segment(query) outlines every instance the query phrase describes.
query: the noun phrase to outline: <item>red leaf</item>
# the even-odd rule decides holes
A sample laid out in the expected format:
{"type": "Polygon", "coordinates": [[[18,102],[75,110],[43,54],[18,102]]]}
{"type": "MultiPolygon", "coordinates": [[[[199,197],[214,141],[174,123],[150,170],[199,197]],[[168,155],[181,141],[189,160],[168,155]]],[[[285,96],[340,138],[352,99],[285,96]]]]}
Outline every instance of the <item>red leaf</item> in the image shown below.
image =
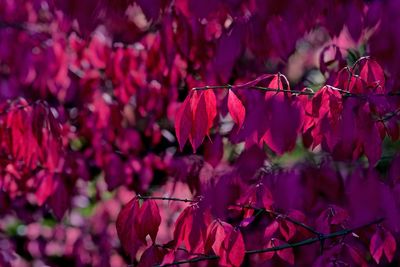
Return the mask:
{"type": "MultiPolygon", "coordinates": [[[[277,255],[283,260],[293,265],[294,263],[294,259],[293,248],[284,248],[286,249],[279,250],[277,251],[277,255]]],[[[286,244],[285,242],[275,239],[274,241],[275,246],[281,246],[286,244]]]]}
{"type": "Polygon", "coordinates": [[[138,213],[135,218],[135,227],[139,238],[144,241],[146,240],[146,236],[149,234],[154,244],[158,232],[159,226],[161,223],[161,218],[158,206],[154,200],[145,200],[138,211],[138,213]]]}
{"type": "Polygon", "coordinates": [[[207,133],[209,124],[208,122],[208,118],[206,100],[205,96],[203,92],[196,91],[192,98],[191,103],[192,110],[193,116],[193,122],[190,136],[189,137],[194,153],[203,141],[205,136],[207,133]]]}
{"type": "Polygon", "coordinates": [[[383,70],[379,64],[376,61],[369,58],[364,58],[359,61],[360,73],[360,77],[370,86],[375,86],[379,85],[382,87],[386,86],[385,85],[385,78],[383,70]]]}
{"type": "Polygon", "coordinates": [[[232,225],[218,220],[215,220],[209,227],[207,235],[207,244],[208,248],[211,245],[216,255],[220,257],[219,266],[240,266],[244,258],[245,252],[245,248],[243,238],[241,233],[239,230],[235,230],[232,225]]]}
{"type": "Polygon", "coordinates": [[[245,109],[241,101],[235,94],[232,90],[229,90],[228,97],[228,109],[231,116],[233,120],[238,126],[239,130],[241,128],[244,122],[245,116],[245,109]]]}
{"type": "Polygon", "coordinates": [[[175,129],[177,137],[178,142],[181,150],[183,150],[183,148],[191,132],[192,126],[192,113],[190,101],[191,99],[191,95],[189,95],[182,104],[178,110],[176,114],[175,125],[175,129]]]}
{"type": "Polygon", "coordinates": [[[275,219],[271,224],[267,226],[264,232],[264,240],[270,240],[276,232],[278,230],[279,224],[275,219]]]}
{"type": "Polygon", "coordinates": [[[211,128],[212,128],[214,120],[217,114],[217,106],[215,93],[211,90],[206,90],[204,93],[205,101],[206,105],[207,121],[207,134],[211,128]]]}
{"type": "Polygon", "coordinates": [[[204,253],[204,249],[206,241],[207,235],[207,228],[211,220],[211,216],[209,210],[203,210],[198,207],[194,206],[189,206],[183,210],[175,223],[174,235],[175,245],[177,248],[183,242],[187,250],[194,253],[204,253]]]}
{"type": "Polygon", "coordinates": [[[206,247],[206,251],[213,249],[214,252],[219,251],[225,238],[226,234],[222,223],[224,223],[218,220],[214,220],[209,226],[207,230],[207,237],[205,247],[206,247]]]}
{"type": "Polygon", "coordinates": [[[160,265],[168,251],[166,249],[160,248],[162,247],[152,245],[144,251],[141,257],[139,262],[138,267],[144,267],[151,266],[160,265]]]}
{"type": "Polygon", "coordinates": [[[383,248],[384,254],[385,254],[388,261],[391,262],[393,259],[396,249],[396,241],[392,234],[388,231],[385,231],[384,247],[383,248]]]}
{"type": "MultiPolygon", "coordinates": [[[[269,251],[271,252],[264,252],[260,254],[260,257],[262,261],[266,261],[271,259],[274,256],[275,252],[273,251],[269,251]]],[[[268,249],[273,247],[273,241],[271,240],[270,239],[266,247],[264,248],[268,249]]],[[[277,227],[277,224],[276,225],[277,227]]]]}
{"type": "Polygon", "coordinates": [[[390,262],[392,261],[396,250],[396,241],[392,234],[388,231],[384,229],[377,229],[377,230],[374,234],[371,239],[370,246],[370,252],[375,261],[376,261],[378,265],[380,261],[383,254],[385,255],[389,263],[390,262]]]}
{"type": "Polygon", "coordinates": [[[118,216],[116,223],[117,233],[120,240],[125,251],[133,257],[135,256],[138,249],[142,246],[146,245],[146,236],[150,235],[154,243],[161,220],[158,207],[154,200],[145,200],[141,206],[139,204],[139,199],[135,198],[123,207],[118,216]]]}
{"type": "MultiPolygon", "coordinates": [[[[43,205],[43,204],[52,193],[53,195],[54,189],[54,178],[52,174],[48,173],[42,172],[40,185],[39,186],[37,189],[36,194],[36,196],[38,203],[39,206],[43,205]]],[[[39,179],[39,174],[38,177],[39,179]]]]}
{"type": "Polygon", "coordinates": [[[55,182],[54,187],[53,194],[49,196],[48,201],[48,203],[57,219],[61,220],[65,213],[70,207],[71,197],[72,193],[70,188],[68,188],[66,183],[59,175],[53,178],[55,182]]]}
{"type": "Polygon", "coordinates": [[[285,239],[287,241],[291,239],[295,234],[296,232],[296,228],[294,224],[283,219],[282,219],[279,224],[279,229],[282,235],[285,239]]]}
{"type": "Polygon", "coordinates": [[[224,148],[223,140],[221,134],[217,134],[213,137],[212,141],[211,139],[205,142],[204,149],[204,157],[205,161],[211,164],[214,168],[220,163],[222,158],[223,158],[224,148]]]}
{"type": "Polygon", "coordinates": [[[123,248],[127,253],[133,257],[135,256],[138,248],[143,245],[143,241],[139,240],[137,236],[136,230],[134,226],[135,224],[136,213],[139,207],[138,199],[134,198],[127,204],[123,207],[118,216],[116,223],[116,227],[118,236],[121,242],[123,248]]]}
{"type": "Polygon", "coordinates": [[[370,246],[370,252],[374,260],[379,264],[381,258],[383,253],[383,241],[380,235],[377,230],[371,239],[370,246]]]}

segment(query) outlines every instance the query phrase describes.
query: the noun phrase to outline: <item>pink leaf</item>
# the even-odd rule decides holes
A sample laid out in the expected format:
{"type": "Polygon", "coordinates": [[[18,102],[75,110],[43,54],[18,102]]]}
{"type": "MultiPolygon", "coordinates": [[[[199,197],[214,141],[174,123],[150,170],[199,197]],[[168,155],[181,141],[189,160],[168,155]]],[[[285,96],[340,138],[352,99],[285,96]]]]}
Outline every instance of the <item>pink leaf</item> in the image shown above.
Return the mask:
{"type": "Polygon", "coordinates": [[[198,207],[194,206],[189,206],[183,210],[178,218],[175,223],[174,235],[175,245],[177,248],[183,242],[187,250],[194,253],[204,253],[207,235],[207,228],[211,220],[211,216],[209,210],[203,210],[198,207]]]}
{"type": "Polygon", "coordinates": [[[192,126],[192,113],[190,101],[191,97],[189,94],[178,110],[176,114],[175,125],[175,129],[177,137],[178,142],[181,150],[183,150],[183,148],[191,132],[192,126]]]}
{"type": "Polygon", "coordinates": [[[235,230],[230,224],[217,220],[215,220],[210,226],[208,232],[207,242],[207,246],[211,245],[216,255],[220,257],[219,266],[235,266],[239,267],[244,259],[245,252],[245,248],[243,238],[241,233],[239,230],[235,230]]]}
{"type": "Polygon", "coordinates": [[[373,258],[376,262],[378,265],[379,263],[383,253],[383,241],[378,231],[377,230],[373,236],[372,236],[370,244],[370,252],[373,258]]]}
{"type": "Polygon", "coordinates": [[[206,90],[204,93],[205,101],[206,105],[207,119],[207,133],[212,128],[213,124],[213,122],[217,114],[217,106],[215,92],[214,94],[213,90],[206,90]]]}
{"type": "Polygon", "coordinates": [[[118,216],[116,223],[117,233],[120,240],[125,251],[133,257],[135,256],[138,249],[142,246],[146,245],[146,236],[150,235],[154,243],[161,220],[158,207],[154,200],[145,200],[140,207],[139,199],[135,198],[123,207],[118,216]]]}
{"type": "Polygon", "coordinates": [[[241,101],[232,90],[229,90],[228,97],[228,109],[231,116],[233,120],[238,126],[239,130],[241,128],[244,122],[245,116],[245,109],[241,101]]]}
{"type": "Polygon", "coordinates": [[[149,234],[154,244],[158,232],[159,226],[161,223],[161,218],[159,208],[154,200],[146,200],[142,204],[136,217],[135,224],[136,229],[139,238],[145,241],[146,236],[149,234]]]}
{"type": "Polygon", "coordinates": [[[200,146],[203,141],[205,136],[207,133],[209,124],[208,121],[209,116],[207,112],[206,98],[203,92],[196,91],[192,99],[191,104],[193,115],[193,123],[190,136],[189,137],[194,153],[199,146],[200,146]]]}
{"type": "MultiPolygon", "coordinates": [[[[277,255],[283,260],[293,265],[294,263],[294,259],[293,248],[286,248],[277,251],[277,255]]],[[[281,246],[286,244],[285,242],[275,239],[275,246],[281,246]]]]}
{"type": "Polygon", "coordinates": [[[282,235],[285,239],[287,241],[291,239],[295,234],[296,232],[296,228],[294,224],[290,222],[283,219],[282,219],[279,224],[279,228],[282,235]]]}
{"type": "Polygon", "coordinates": [[[393,259],[394,255],[396,251],[396,241],[392,234],[389,231],[385,231],[384,247],[383,248],[384,254],[385,254],[388,261],[391,262],[393,259]]]}
{"type": "Polygon", "coordinates": [[[264,232],[264,240],[268,240],[271,239],[278,229],[279,225],[279,224],[275,219],[271,224],[267,226],[264,232]]]}
{"type": "Polygon", "coordinates": [[[143,267],[159,265],[163,260],[165,255],[167,254],[167,250],[157,246],[152,245],[144,251],[141,257],[139,262],[138,267],[143,267]]]}
{"type": "Polygon", "coordinates": [[[360,77],[370,86],[375,86],[379,85],[382,87],[386,86],[385,85],[385,78],[384,73],[382,68],[376,61],[369,58],[364,58],[359,61],[360,73],[360,77]]]}
{"type": "Polygon", "coordinates": [[[36,196],[38,203],[39,206],[43,205],[43,204],[52,193],[53,195],[54,189],[54,178],[52,174],[46,173],[43,172],[41,176],[41,181],[39,187],[38,187],[36,192],[36,196]]]}

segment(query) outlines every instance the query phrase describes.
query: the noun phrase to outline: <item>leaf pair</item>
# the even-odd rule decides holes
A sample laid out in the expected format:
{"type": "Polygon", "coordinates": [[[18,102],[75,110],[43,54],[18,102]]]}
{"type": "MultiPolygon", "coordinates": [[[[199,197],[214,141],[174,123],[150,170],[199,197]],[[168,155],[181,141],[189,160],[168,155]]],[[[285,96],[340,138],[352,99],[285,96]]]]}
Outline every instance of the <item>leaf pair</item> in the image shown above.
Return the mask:
{"type": "Polygon", "coordinates": [[[117,233],[124,249],[131,257],[135,257],[137,250],[142,246],[147,245],[146,238],[149,234],[154,244],[161,221],[161,218],[158,206],[154,200],[147,200],[143,201],[135,198],[123,207],[118,216],[116,223],[117,233]]]}
{"type": "MultiPolygon", "coordinates": [[[[215,93],[210,89],[206,89],[204,90],[197,90],[193,91],[189,94],[176,113],[175,126],[176,134],[181,151],[189,138],[194,152],[202,143],[206,135],[208,135],[209,131],[212,127],[217,113],[217,105],[215,93]]],[[[241,128],[244,122],[245,114],[245,109],[241,101],[232,90],[229,90],[228,97],[228,109],[234,122],[241,128]]]]}
{"type": "Polygon", "coordinates": [[[214,92],[211,90],[206,90],[204,91],[197,91],[191,92],[182,104],[178,111],[177,111],[175,123],[176,134],[181,151],[182,150],[188,138],[194,151],[200,146],[209,130],[212,126],[217,113],[216,108],[216,98],[214,92]]]}
{"type": "Polygon", "coordinates": [[[381,259],[383,255],[385,255],[389,263],[390,262],[392,261],[396,250],[396,241],[392,234],[388,231],[384,229],[377,229],[377,230],[374,234],[371,239],[370,246],[370,251],[372,256],[375,261],[379,264],[381,259]]]}
{"type": "Polygon", "coordinates": [[[216,255],[220,257],[219,262],[219,266],[226,266],[239,267],[244,260],[245,252],[245,247],[242,235],[238,229],[234,229],[233,226],[225,222],[218,220],[214,220],[209,226],[207,230],[206,250],[213,250],[216,255]]]}

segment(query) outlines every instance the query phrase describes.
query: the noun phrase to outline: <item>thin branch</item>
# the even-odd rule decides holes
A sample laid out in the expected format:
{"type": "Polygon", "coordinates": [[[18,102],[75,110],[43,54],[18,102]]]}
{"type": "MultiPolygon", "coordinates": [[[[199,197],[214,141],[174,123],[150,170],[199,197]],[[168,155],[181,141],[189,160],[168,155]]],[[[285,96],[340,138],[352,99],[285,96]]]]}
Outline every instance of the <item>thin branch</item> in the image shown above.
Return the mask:
{"type": "Polygon", "coordinates": [[[289,248],[293,248],[302,246],[319,242],[322,240],[332,239],[338,237],[345,236],[360,229],[369,227],[370,226],[381,223],[385,219],[381,218],[380,218],[369,223],[356,227],[348,229],[344,229],[339,231],[328,234],[323,234],[318,237],[312,238],[307,239],[296,243],[282,245],[280,246],[270,248],[254,250],[247,251],[245,252],[247,255],[254,254],[269,252],[277,251],[289,248]]]}
{"type": "MultiPolygon", "coordinates": [[[[274,252],[290,248],[294,248],[303,246],[323,241],[323,240],[337,238],[335,237],[345,236],[360,229],[368,227],[380,223],[385,219],[381,218],[371,222],[354,228],[346,229],[341,230],[333,233],[327,234],[322,234],[319,236],[314,238],[310,238],[299,242],[290,244],[286,244],[279,246],[268,248],[263,249],[251,250],[245,252],[246,255],[265,253],[270,252],[274,252]]],[[[219,259],[218,255],[208,255],[208,256],[192,258],[192,259],[178,261],[167,264],[161,265],[157,265],[158,267],[162,267],[178,265],[189,263],[193,263],[202,261],[219,259]]]]}
{"type": "Polygon", "coordinates": [[[273,216],[277,218],[281,218],[294,224],[303,228],[312,233],[317,235],[321,235],[321,233],[316,230],[312,227],[305,224],[292,218],[287,215],[279,213],[275,211],[262,208],[258,208],[250,205],[243,205],[237,204],[234,206],[250,209],[252,209],[256,211],[261,211],[265,213],[273,216]]]}
{"type": "MultiPolygon", "coordinates": [[[[248,89],[253,89],[260,90],[268,92],[285,93],[291,93],[295,95],[311,95],[311,96],[316,94],[317,93],[311,90],[306,90],[302,91],[296,90],[280,89],[258,86],[249,86],[248,89]]],[[[384,97],[385,96],[400,96],[400,92],[390,92],[386,94],[381,93],[373,94],[360,94],[358,93],[356,94],[349,91],[338,88],[331,86],[328,87],[332,89],[338,91],[344,95],[342,96],[349,97],[359,97],[364,98],[370,96],[384,97]]],[[[212,86],[196,87],[192,88],[192,90],[197,91],[203,90],[220,89],[232,89],[236,87],[232,85],[226,85],[212,86]]]]}
{"type": "Polygon", "coordinates": [[[376,120],[376,121],[381,122],[386,121],[396,116],[400,115],[400,108],[399,108],[393,112],[389,113],[386,115],[376,120]]]}
{"type": "Polygon", "coordinates": [[[200,200],[186,199],[171,197],[163,197],[149,196],[145,196],[137,195],[136,197],[139,199],[146,200],[150,199],[155,200],[172,201],[177,201],[189,203],[198,203],[199,201],[200,200]]]}
{"type": "Polygon", "coordinates": [[[209,260],[215,260],[219,259],[219,256],[213,255],[207,255],[209,256],[199,257],[198,257],[190,259],[185,260],[177,261],[167,264],[159,265],[154,265],[157,267],[163,267],[179,265],[184,264],[190,263],[194,263],[209,260]]]}

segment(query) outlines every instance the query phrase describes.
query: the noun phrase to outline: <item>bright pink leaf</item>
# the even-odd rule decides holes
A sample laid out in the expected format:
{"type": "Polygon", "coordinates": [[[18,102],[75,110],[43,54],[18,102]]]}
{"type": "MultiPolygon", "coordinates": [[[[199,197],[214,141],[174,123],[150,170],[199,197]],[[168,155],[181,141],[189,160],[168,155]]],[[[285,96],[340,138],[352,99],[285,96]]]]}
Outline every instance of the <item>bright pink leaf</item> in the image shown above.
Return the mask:
{"type": "Polygon", "coordinates": [[[141,240],[145,241],[147,235],[149,234],[154,244],[158,232],[159,226],[161,223],[161,218],[159,209],[157,203],[153,200],[145,200],[139,209],[135,219],[135,226],[138,236],[141,240]]]}
{"type": "Polygon", "coordinates": [[[204,93],[205,103],[206,103],[207,123],[207,135],[209,131],[212,128],[214,120],[217,114],[217,107],[216,98],[215,94],[213,90],[206,90],[204,93]]]}
{"type": "Polygon", "coordinates": [[[206,98],[203,92],[196,91],[192,99],[191,104],[193,116],[193,122],[191,132],[189,138],[192,145],[193,151],[195,152],[197,148],[201,145],[208,130],[209,123],[208,122],[209,116],[207,112],[206,98]]]}
{"type": "Polygon", "coordinates": [[[229,90],[228,97],[228,109],[231,116],[233,120],[238,126],[239,130],[241,128],[244,122],[245,116],[245,109],[241,101],[232,90],[229,90]]]}
{"type": "Polygon", "coordinates": [[[204,253],[204,249],[207,236],[207,228],[211,221],[211,216],[209,210],[204,210],[198,207],[194,206],[190,206],[184,209],[176,221],[175,224],[174,234],[175,246],[179,247],[182,242],[188,251],[195,253],[204,253]]]}
{"type": "Polygon", "coordinates": [[[386,86],[385,85],[385,78],[384,73],[382,68],[376,61],[369,58],[364,58],[359,61],[360,75],[361,78],[370,86],[374,86],[379,85],[382,87],[386,86]]]}
{"type": "Polygon", "coordinates": [[[146,236],[150,235],[154,243],[157,234],[161,219],[157,205],[154,200],[145,200],[140,206],[140,200],[135,198],[123,207],[118,216],[116,223],[117,233],[124,249],[127,253],[133,257],[135,256],[138,249],[142,246],[146,245],[146,236]]]}
{"type": "Polygon", "coordinates": [[[207,244],[209,247],[212,243],[212,248],[216,255],[220,257],[219,266],[235,266],[239,267],[243,261],[245,253],[245,248],[243,238],[241,233],[239,230],[235,230],[232,225],[218,220],[215,220],[210,226],[208,231],[207,244]]]}
{"type": "Polygon", "coordinates": [[[175,129],[177,137],[178,142],[181,150],[183,150],[183,148],[191,132],[192,126],[192,111],[190,101],[191,103],[191,95],[189,95],[182,104],[178,110],[176,114],[175,125],[175,129]]]}

